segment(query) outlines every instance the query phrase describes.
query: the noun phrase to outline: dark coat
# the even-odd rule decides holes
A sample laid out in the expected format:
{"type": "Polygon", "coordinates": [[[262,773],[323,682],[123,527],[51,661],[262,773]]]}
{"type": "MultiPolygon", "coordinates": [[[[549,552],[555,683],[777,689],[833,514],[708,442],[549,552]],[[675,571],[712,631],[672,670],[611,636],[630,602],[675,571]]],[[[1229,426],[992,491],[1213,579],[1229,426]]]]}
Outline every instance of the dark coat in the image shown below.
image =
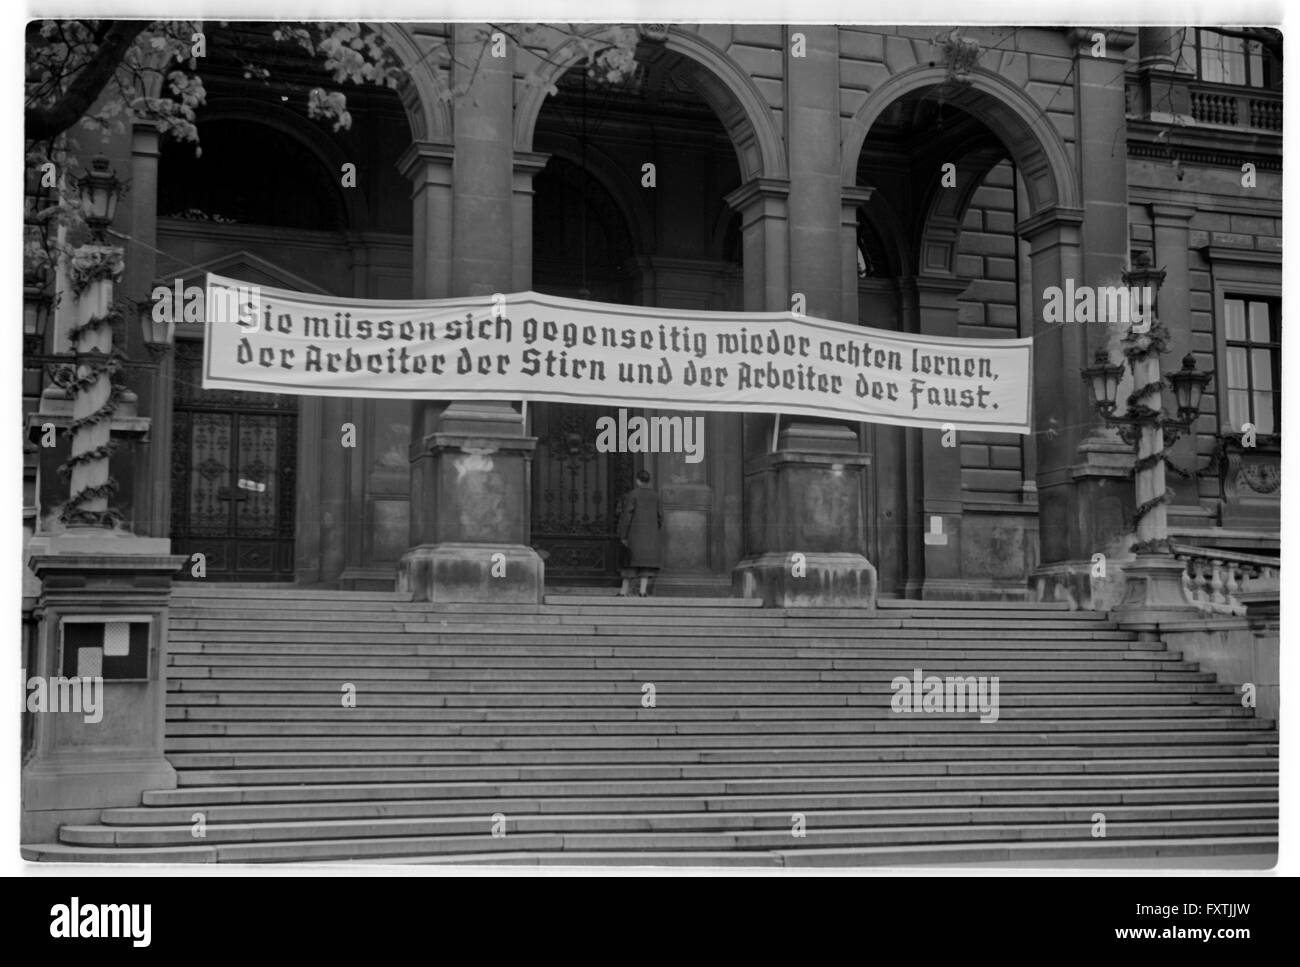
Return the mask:
{"type": "Polygon", "coordinates": [[[619,538],[630,546],[631,558],[627,566],[633,568],[659,568],[661,564],[661,546],[662,514],[657,493],[652,487],[637,486],[622,497],[618,531],[619,538]]]}

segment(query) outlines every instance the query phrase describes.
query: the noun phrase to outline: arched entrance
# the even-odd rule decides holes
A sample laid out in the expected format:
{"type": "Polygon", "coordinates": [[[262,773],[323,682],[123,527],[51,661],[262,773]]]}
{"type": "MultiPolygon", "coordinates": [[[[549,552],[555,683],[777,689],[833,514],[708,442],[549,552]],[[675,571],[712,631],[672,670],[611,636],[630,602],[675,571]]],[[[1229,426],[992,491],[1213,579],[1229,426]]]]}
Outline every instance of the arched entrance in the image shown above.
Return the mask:
{"type": "Polygon", "coordinates": [[[1034,433],[1028,437],[966,433],[945,442],[939,434],[883,427],[874,428],[879,502],[876,556],[882,563],[882,588],[912,597],[1020,597],[1027,594],[1028,578],[1041,563],[1078,557],[1087,537],[1079,538],[1077,488],[1069,473],[1079,441],[1094,421],[1076,374],[1097,338],[1082,327],[1043,326],[1035,294],[1082,274],[1079,192],[1072,154],[1040,107],[998,74],[976,70],[967,84],[949,79],[944,68],[920,67],[893,76],[861,107],[845,143],[845,185],[874,189],[859,211],[859,247],[864,253],[858,303],[864,321],[931,335],[980,338],[1034,336],[1034,433]]]}
{"type": "MultiPolygon", "coordinates": [[[[737,154],[727,130],[698,86],[699,68],[658,44],[642,44],[638,52],[640,68],[629,83],[616,87],[591,85],[579,65],[556,79],[559,93],[543,103],[530,133],[531,147],[549,159],[534,179],[532,285],[539,292],[597,301],[671,308],[716,310],[741,307],[741,274],[738,220],[724,200],[742,181],[737,154]]],[[[529,406],[530,434],[538,439],[532,470],[532,545],[546,555],[547,583],[612,583],[617,578],[617,502],[639,469],[648,469],[663,500],[666,551],[660,589],[724,593],[740,551],[738,499],[740,487],[739,416],[702,413],[706,433],[702,460],[688,462],[682,453],[602,453],[596,448],[598,418],[619,415],[616,408],[550,404],[529,406]]],[[[631,406],[628,415],[656,415],[631,406]]]]}

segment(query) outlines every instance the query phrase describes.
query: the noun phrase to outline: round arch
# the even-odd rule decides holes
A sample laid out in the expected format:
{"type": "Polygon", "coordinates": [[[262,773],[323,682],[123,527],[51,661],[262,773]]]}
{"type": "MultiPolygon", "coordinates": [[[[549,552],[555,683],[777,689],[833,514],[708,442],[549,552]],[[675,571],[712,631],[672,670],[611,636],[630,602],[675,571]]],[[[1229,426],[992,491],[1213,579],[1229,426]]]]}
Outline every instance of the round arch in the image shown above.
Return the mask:
{"type": "MultiPolygon", "coordinates": [[[[664,45],[667,50],[681,55],[690,68],[691,79],[699,93],[718,116],[727,131],[736,152],[743,180],[748,181],[757,177],[788,178],[783,138],[777,129],[770,109],[750,77],[721,50],[690,31],[675,26],[670,28],[664,45]]],[[[570,40],[551,53],[546,69],[539,74],[539,82],[528,87],[516,105],[514,141],[516,151],[531,151],[539,115],[547,96],[547,89],[584,56],[576,41],[570,40]]]]}
{"type": "MultiPolygon", "coordinates": [[[[340,145],[324,133],[322,129],[288,107],[270,102],[249,102],[233,98],[219,98],[206,103],[201,122],[226,121],[238,121],[272,128],[298,141],[310,150],[329,171],[338,172],[349,159],[340,145]]],[[[349,228],[369,225],[367,204],[361,192],[340,190],[336,192],[341,205],[346,214],[349,228]]]]}
{"type": "Polygon", "coordinates": [[[450,107],[447,99],[438,95],[445,86],[438,77],[438,67],[432,58],[421,50],[408,24],[400,23],[373,24],[400,62],[408,79],[397,90],[406,112],[413,141],[430,141],[440,143],[451,143],[453,139],[450,107]]]}
{"type": "Polygon", "coordinates": [[[929,199],[921,225],[918,249],[918,263],[929,273],[956,275],[957,253],[961,240],[966,212],[988,173],[1009,156],[1001,143],[977,148],[954,158],[958,162],[955,188],[943,189],[937,173],[928,191],[929,199]]]}
{"type": "Polygon", "coordinates": [[[1031,215],[1056,207],[1078,209],[1082,206],[1077,171],[1067,147],[1044,111],[1024,91],[1002,76],[984,69],[972,70],[969,83],[956,84],[950,81],[945,66],[919,66],[893,76],[874,91],[854,115],[842,144],[842,185],[856,186],[859,155],[874,122],[893,101],[913,91],[934,86],[946,86],[946,102],[976,117],[1000,139],[1015,162],[1028,191],[1031,215]]]}
{"type": "MultiPolygon", "coordinates": [[[[654,244],[648,216],[643,212],[636,186],[598,145],[588,144],[585,157],[588,175],[608,193],[625,221],[636,254],[642,254],[651,250],[654,244]]],[[[579,141],[573,136],[551,133],[546,154],[561,158],[576,165],[582,164],[583,154],[579,141]]]]}
{"type": "Polygon", "coordinates": [[[881,192],[875,192],[869,201],[860,207],[862,218],[881,241],[892,260],[890,267],[895,277],[906,277],[916,274],[916,258],[908,243],[908,233],[903,220],[894,206],[881,192]]]}

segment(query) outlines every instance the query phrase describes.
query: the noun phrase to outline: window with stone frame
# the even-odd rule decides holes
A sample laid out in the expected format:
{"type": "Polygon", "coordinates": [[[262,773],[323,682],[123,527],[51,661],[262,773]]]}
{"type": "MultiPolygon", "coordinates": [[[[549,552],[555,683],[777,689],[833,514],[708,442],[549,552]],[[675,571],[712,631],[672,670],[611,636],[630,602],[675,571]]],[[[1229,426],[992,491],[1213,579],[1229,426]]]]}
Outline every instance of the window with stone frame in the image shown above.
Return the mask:
{"type": "Polygon", "coordinates": [[[1281,66],[1260,42],[1225,36],[1214,30],[1188,27],[1185,34],[1179,66],[1194,71],[1199,79],[1206,82],[1272,89],[1281,89],[1281,66]]]}
{"type": "Polygon", "coordinates": [[[1224,389],[1226,393],[1228,419],[1233,427],[1238,428],[1249,422],[1261,436],[1280,433],[1281,404],[1280,375],[1281,358],[1280,349],[1281,303],[1277,298],[1225,294],[1223,327],[1225,352],[1224,389]]]}

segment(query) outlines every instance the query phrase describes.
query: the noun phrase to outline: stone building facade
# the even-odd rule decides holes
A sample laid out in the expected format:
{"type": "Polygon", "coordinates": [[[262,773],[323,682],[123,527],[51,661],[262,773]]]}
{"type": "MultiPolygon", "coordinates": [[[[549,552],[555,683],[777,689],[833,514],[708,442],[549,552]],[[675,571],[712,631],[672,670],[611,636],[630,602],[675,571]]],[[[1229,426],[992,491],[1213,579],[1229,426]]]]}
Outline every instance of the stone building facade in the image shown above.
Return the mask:
{"type": "MultiPolygon", "coordinates": [[[[524,597],[546,584],[608,584],[616,570],[613,500],[643,466],[661,490],[666,532],[663,590],[726,594],[749,573],[761,587],[790,552],[807,553],[829,601],[868,561],[885,596],[1104,599],[1088,572],[1097,552],[1123,559],[1133,527],[1132,451],[1097,419],[1079,371],[1123,334],[1107,324],[1051,324],[1042,319],[1043,294],[1054,285],[1117,285],[1138,252],[1166,271],[1158,313],[1173,335],[1169,370],[1187,353],[1214,375],[1194,431],[1175,445],[1171,533],[1185,543],[1265,556],[1277,555],[1280,465],[1281,93],[1258,51],[1226,52],[1191,28],[961,28],[975,63],[957,64],[946,29],[872,26],[676,25],[642,34],[635,80],[615,88],[586,80],[576,48],[526,49],[453,63],[431,50],[482,46],[476,26],[405,23],[385,27],[410,76],[399,92],[349,89],[352,130],[332,133],[264,83],[243,78],[234,54],[267,42],[255,26],[213,45],[204,73],[210,97],[199,117],[203,156],[137,126],[104,150],[131,187],[115,221],[127,251],[121,295],[146,304],[155,285],[201,285],[207,271],[265,285],[356,298],[432,298],[527,290],[662,308],[787,310],[798,292],[812,316],[935,336],[1035,337],[1032,435],[961,434],[952,447],[935,430],[707,413],[705,456],[599,454],[595,407],[320,398],[204,391],[200,384],[202,326],[178,326],[173,349],[150,356],[135,325],[125,333],[138,409],[153,425],[113,457],[119,503],[136,535],[171,539],[173,554],[205,554],[208,580],[279,581],[344,589],[392,588],[399,572],[425,571],[466,590],[483,581],[483,550],[499,549],[525,566],[524,597]],[[485,439],[499,456],[490,470],[466,474],[457,459],[485,439]],[[355,164],[356,187],[342,187],[340,171],[355,164]]],[[[64,490],[55,468],[67,453],[59,448],[29,456],[28,530],[50,529],[64,490]]],[[[275,77],[298,88],[329,81],[311,62],[289,60],[275,77]]],[[[40,367],[28,370],[27,411],[39,408],[40,367]]]]}

